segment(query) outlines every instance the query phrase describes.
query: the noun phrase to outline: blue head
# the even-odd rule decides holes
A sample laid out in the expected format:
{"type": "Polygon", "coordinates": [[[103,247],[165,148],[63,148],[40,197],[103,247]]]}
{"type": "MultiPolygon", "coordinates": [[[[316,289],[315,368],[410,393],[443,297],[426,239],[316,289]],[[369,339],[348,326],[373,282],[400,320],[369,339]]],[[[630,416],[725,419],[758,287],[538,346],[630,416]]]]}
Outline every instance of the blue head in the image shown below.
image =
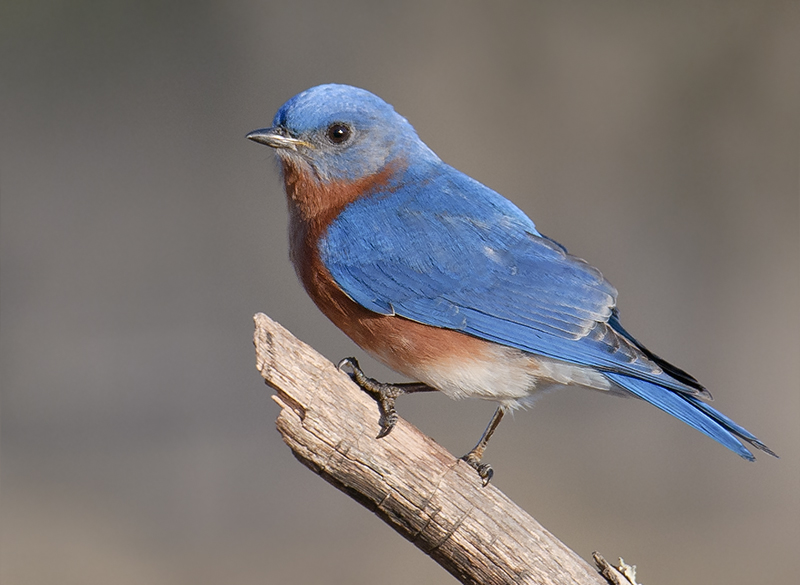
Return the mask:
{"type": "Polygon", "coordinates": [[[376,174],[384,168],[387,163],[405,158],[418,162],[427,161],[436,162],[438,158],[418,137],[413,127],[388,104],[370,92],[347,85],[328,84],[314,87],[294,96],[279,109],[274,119],[272,128],[250,132],[248,138],[275,148],[281,161],[323,182],[344,182],[353,181],[376,174]]]}

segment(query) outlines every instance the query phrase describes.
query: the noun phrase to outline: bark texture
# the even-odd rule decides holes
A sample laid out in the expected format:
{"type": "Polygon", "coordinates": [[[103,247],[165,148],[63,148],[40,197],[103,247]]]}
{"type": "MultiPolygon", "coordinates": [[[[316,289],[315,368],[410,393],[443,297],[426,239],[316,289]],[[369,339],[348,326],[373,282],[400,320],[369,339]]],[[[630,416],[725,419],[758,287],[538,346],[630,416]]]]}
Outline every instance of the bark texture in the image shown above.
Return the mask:
{"type": "Polygon", "coordinates": [[[275,400],[282,408],[276,426],[296,457],[314,472],[365,506],[465,584],[532,583],[550,585],[608,585],[599,573],[491,484],[483,488],[477,472],[401,418],[389,436],[377,440],[379,412],[375,401],[321,355],[262,313],[254,316],[257,367],[267,384],[276,390],[275,400]]]}

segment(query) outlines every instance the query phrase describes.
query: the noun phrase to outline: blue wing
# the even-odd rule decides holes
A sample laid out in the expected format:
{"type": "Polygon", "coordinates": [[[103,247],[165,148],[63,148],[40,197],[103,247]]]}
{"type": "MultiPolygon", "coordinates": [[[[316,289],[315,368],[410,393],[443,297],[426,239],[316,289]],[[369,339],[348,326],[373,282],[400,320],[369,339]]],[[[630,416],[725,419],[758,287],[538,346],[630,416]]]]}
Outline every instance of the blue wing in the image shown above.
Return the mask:
{"type": "Polygon", "coordinates": [[[695,397],[711,397],[694,378],[648,351],[620,326],[615,308],[617,292],[594,267],[567,253],[563,247],[539,234],[531,220],[505,198],[448,166],[432,176],[397,182],[405,186],[353,202],[334,220],[319,243],[320,257],[336,282],[353,300],[374,312],[399,316],[433,326],[447,328],[529,352],[573,363],[595,367],[620,387],[671,414],[748,459],[754,458],[738,439],[769,452],[752,434],[695,397]]]}
{"type": "Polygon", "coordinates": [[[684,381],[667,374],[659,361],[625,333],[618,332],[609,322],[615,310],[617,292],[594,267],[567,253],[561,246],[539,234],[531,220],[506,199],[460,172],[450,169],[424,181],[421,188],[405,188],[355,201],[336,218],[319,244],[322,260],[339,286],[360,305],[382,314],[394,314],[430,325],[455,330],[540,355],[645,379],[688,394],[703,394],[703,388],[687,375],[684,381]]]}

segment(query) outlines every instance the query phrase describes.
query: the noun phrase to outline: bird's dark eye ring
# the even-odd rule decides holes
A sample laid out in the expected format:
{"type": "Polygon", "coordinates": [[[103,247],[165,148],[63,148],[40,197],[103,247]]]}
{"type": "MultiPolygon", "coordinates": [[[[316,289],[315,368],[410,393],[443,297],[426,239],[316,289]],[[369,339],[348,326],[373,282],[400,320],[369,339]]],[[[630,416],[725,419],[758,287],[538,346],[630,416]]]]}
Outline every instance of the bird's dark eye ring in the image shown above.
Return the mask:
{"type": "Polygon", "coordinates": [[[347,141],[350,137],[352,133],[350,127],[341,123],[334,123],[327,129],[327,136],[330,141],[335,144],[341,144],[347,141]]]}

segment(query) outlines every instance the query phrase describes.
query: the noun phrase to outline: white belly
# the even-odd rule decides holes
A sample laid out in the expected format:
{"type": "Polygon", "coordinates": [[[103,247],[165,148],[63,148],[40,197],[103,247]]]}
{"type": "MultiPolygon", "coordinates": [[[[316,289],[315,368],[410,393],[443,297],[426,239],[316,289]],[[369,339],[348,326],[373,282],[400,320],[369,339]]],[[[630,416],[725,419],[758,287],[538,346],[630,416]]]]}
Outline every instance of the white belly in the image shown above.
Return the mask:
{"type": "Polygon", "coordinates": [[[447,357],[431,362],[407,366],[402,373],[437,389],[453,399],[472,397],[495,401],[507,407],[512,408],[528,405],[543,392],[565,386],[579,386],[605,391],[612,390],[612,384],[607,378],[592,368],[575,365],[545,357],[532,355],[515,349],[493,344],[486,344],[484,351],[468,356],[447,357]]]}

